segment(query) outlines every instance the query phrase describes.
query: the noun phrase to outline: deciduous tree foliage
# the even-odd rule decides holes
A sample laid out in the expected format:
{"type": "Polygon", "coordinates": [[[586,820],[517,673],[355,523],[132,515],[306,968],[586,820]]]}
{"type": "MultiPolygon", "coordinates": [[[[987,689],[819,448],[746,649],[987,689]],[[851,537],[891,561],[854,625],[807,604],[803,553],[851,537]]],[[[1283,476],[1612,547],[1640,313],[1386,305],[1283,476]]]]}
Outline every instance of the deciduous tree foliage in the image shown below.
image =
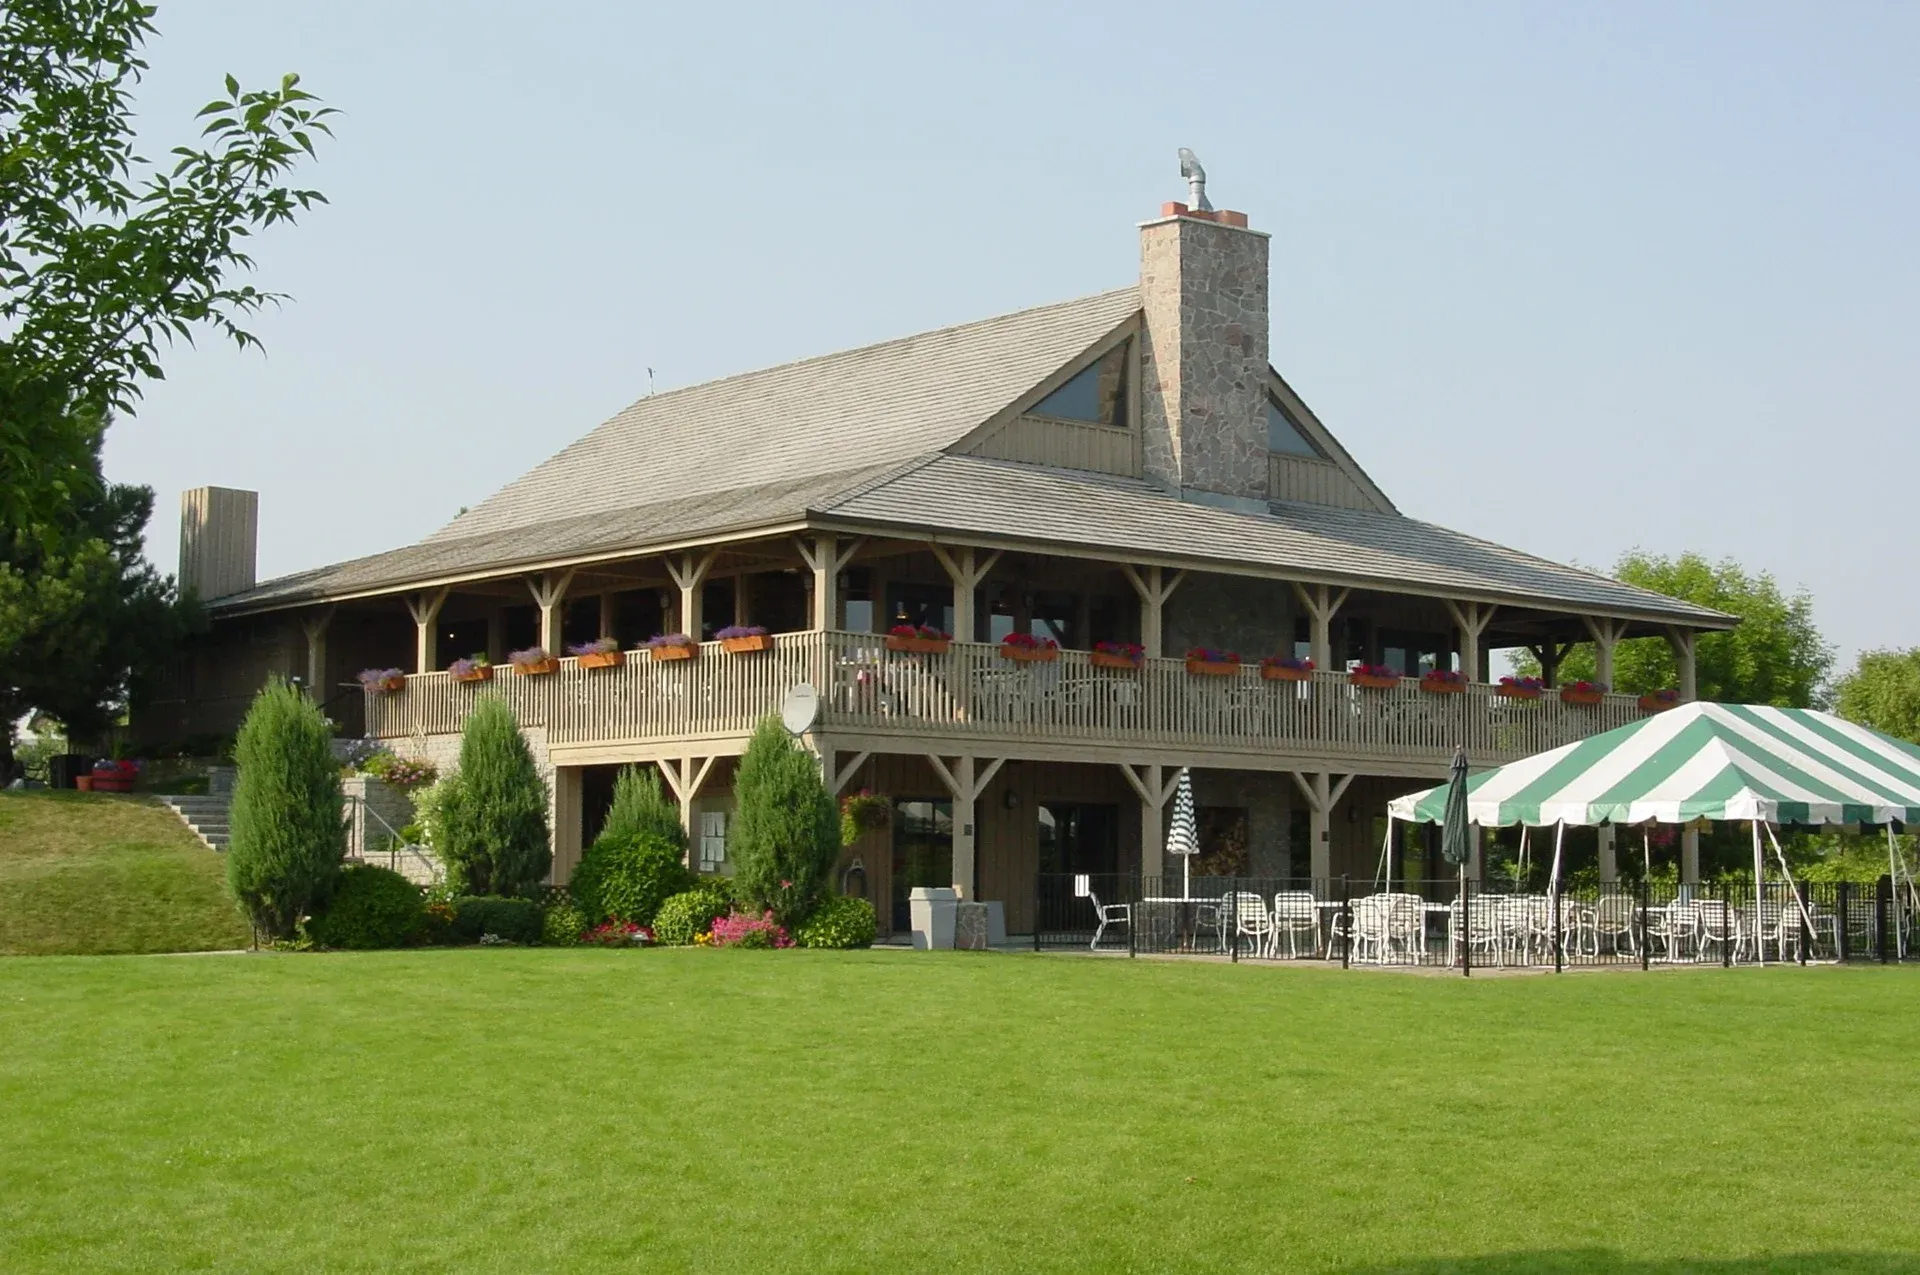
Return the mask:
{"type": "Polygon", "coordinates": [[[1861,653],[1854,669],[1840,678],[1834,688],[1834,709],[1843,717],[1900,738],[1920,742],[1920,647],[1903,650],[1880,650],[1861,653]]]}
{"type": "Polygon", "coordinates": [[[822,781],[815,756],[795,744],[779,720],[771,716],[760,723],[739,766],[735,782],[736,812],[728,842],[736,865],[736,886],[744,903],[756,910],[771,909],[782,923],[790,926],[806,919],[827,889],[840,849],[838,810],[822,781]]]}
{"type": "Polygon", "coordinates": [[[444,846],[439,848],[453,886],[474,895],[517,895],[529,893],[544,879],[551,865],[546,789],[511,710],[500,698],[482,698],[468,718],[463,733],[458,766],[459,779],[442,812],[444,846]]]}
{"type": "MultiPolygon", "coordinates": [[[[176,146],[158,166],[135,153],[132,95],[146,67],[141,48],[154,33],[154,8],[137,0],[11,0],[0,7],[0,650],[31,640],[75,651],[73,667],[120,641],[101,628],[133,622],[125,607],[152,609],[168,587],[138,562],[137,544],[152,498],[141,489],[104,489],[97,456],[112,414],[132,412],[146,381],[162,377],[162,347],[210,329],[244,346],[258,344],[240,322],[276,297],[237,280],[254,266],[245,248],[253,232],[293,218],[323,197],[281,182],[328,129],[328,115],[291,75],[269,90],[246,91],[229,76],[222,96],[204,107],[200,144],[176,146]]],[[[69,668],[43,693],[15,678],[9,693],[66,720],[70,730],[111,712],[138,662],[122,644],[89,688],[69,668]]],[[[18,702],[7,707],[2,743],[9,744],[18,702]]]]}
{"type": "MultiPolygon", "coordinates": [[[[1690,552],[1671,559],[1633,550],[1619,560],[1613,574],[1624,582],[1741,617],[1740,625],[1728,632],[1698,634],[1695,651],[1697,691],[1702,700],[1798,707],[1814,706],[1833,660],[1833,651],[1813,624],[1811,596],[1804,591],[1787,595],[1768,572],[1751,573],[1729,559],[1716,564],[1690,552]]],[[[1614,689],[1639,694],[1678,686],[1677,664],[1669,644],[1661,637],[1625,641],[1615,648],[1614,689]]],[[[1579,644],[1566,655],[1558,672],[1560,682],[1595,678],[1595,653],[1591,644],[1579,644]]],[[[1538,676],[1538,663],[1528,655],[1515,662],[1521,673],[1538,676]]]]}
{"type": "Polygon", "coordinates": [[[299,919],[324,904],[340,869],[345,847],[339,766],[331,754],[332,726],[301,690],[277,678],[257,695],[239,732],[235,752],[238,774],[232,806],[227,864],[229,888],[250,915],[256,932],[271,939],[291,936],[299,919]]]}

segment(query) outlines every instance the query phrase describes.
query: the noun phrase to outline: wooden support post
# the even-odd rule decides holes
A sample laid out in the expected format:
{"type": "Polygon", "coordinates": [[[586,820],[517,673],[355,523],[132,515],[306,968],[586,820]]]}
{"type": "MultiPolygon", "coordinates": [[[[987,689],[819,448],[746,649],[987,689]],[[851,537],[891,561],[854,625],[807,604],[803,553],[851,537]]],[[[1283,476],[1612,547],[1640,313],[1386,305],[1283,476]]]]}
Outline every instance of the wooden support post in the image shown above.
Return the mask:
{"type": "Polygon", "coordinates": [[[1547,688],[1551,689],[1557,687],[1559,669],[1566,653],[1571,647],[1571,643],[1559,643],[1552,639],[1547,639],[1538,645],[1530,645],[1528,648],[1536,658],[1541,668],[1541,678],[1547,688]]]}
{"type": "Polygon", "coordinates": [[[1614,656],[1615,648],[1624,635],[1628,627],[1628,621],[1604,617],[1584,616],[1584,621],[1595,646],[1596,666],[1596,680],[1611,689],[1614,678],[1614,656]]]}
{"type": "Polygon", "coordinates": [[[617,637],[617,594],[614,590],[602,591],[598,596],[599,615],[597,637],[604,639],[617,637]]]}
{"type": "Polygon", "coordinates": [[[1681,838],[1681,852],[1680,879],[1683,884],[1698,884],[1700,880],[1699,851],[1699,831],[1694,825],[1690,824],[1683,827],[1681,838]]]}
{"type": "Polygon", "coordinates": [[[1675,658],[1678,684],[1677,689],[1680,702],[1692,702],[1697,699],[1696,633],[1692,630],[1677,626],[1668,626],[1666,636],[1675,658]]]}
{"type": "Polygon", "coordinates": [[[1335,592],[1330,585],[1322,584],[1310,585],[1295,581],[1293,585],[1296,596],[1308,614],[1310,622],[1311,658],[1317,670],[1334,671],[1334,656],[1332,646],[1332,621],[1349,596],[1350,590],[1342,588],[1335,592]]]}
{"type": "Polygon", "coordinates": [[[864,539],[855,539],[842,544],[837,536],[831,533],[821,533],[810,542],[802,538],[796,538],[794,544],[813,575],[811,627],[819,632],[837,628],[839,617],[838,576],[864,544],[864,539]]]}
{"type": "Polygon", "coordinates": [[[538,644],[551,656],[563,655],[563,632],[565,597],[575,573],[571,570],[559,573],[545,573],[527,577],[526,583],[540,611],[538,644]]]}
{"type": "Polygon", "coordinates": [[[302,617],[301,623],[307,646],[307,693],[316,705],[324,705],[327,697],[327,654],[326,633],[335,612],[335,607],[327,606],[302,617]]]}
{"type": "Polygon", "coordinates": [[[1141,604],[1141,643],[1148,658],[1161,658],[1164,654],[1164,610],[1166,602],[1184,579],[1185,571],[1178,570],[1168,574],[1160,565],[1138,568],[1132,564],[1121,563],[1123,572],[1136,592],[1141,604]]]}
{"type": "Polygon", "coordinates": [[[1612,824],[1597,826],[1599,879],[1604,884],[1612,884],[1618,881],[1618,868],[1615,829],[1612,824]]]}
{"type": "Polygon", "coordinates": [[[678,758],[661,758],[657,763],[670,790],[678,801],[682,825],[685,830],[689,848],[687,861],[691,862],[694,846],[698,833],[694,819],[694,803],[717,758],[711,755],[703,759],[690,755],[678,758]]]}
{"type": "Polygon", "coordinates": [[[928,754],[928,760],[948,788],[952,798],[952,838],[953,886],[964,902],[977,900],[976,833],[976,806],[978,797],[1003,766],[1005,758],[997,758],[982,764],[971,756],[958,756],[951,767],[940,755],[928,754]]]}
{"type": "Polygon", "coordinates": [[[717,548],[700,555],[688,552],[666,558],[665,563],[670,577],[679,591],[678,629],[696,642],[702,641],[702,595],[704,583],[718,553],[717,548]]]}
{"type": "Polygon", "coordinates": [[[935,542],[930,548],[949,576],[953,591],[953,615],[954,637],[961,642],[976,641],[975,597],[978,587],[1001,558],[1001,550],[984,553],[971,546],[948,547],[935,542]]]}
{"type": "Polygon", "coordinates": [[[1120,770],[1141,801],[1141,877],[1158,879],[1164,872],[1165,827],[1164,822],[1165,808],[1177,788],[1179,768],[1150,763],[1141,765],[1137,773],[1132,765],[1121,762],[1120,770]]]}
{"type": "Polygon", "coordinates": [[[505,633],[505,618],[504,607],[493,606],[487,616],[487,632],[485,652],[490,661],[497,664],[505,661],[507,655],[505,633]]]}
{"type": "Polygon", "coordinates": [[[752,576],[746,572],[741,572],[734,577],[733,598],[733,625],[745,627],[751,623],[750,587],[752,576]]]}
{"type": "Polygon", "coordinates": [[[410,595],[405,600],[416,625],[416,648],[415,673],[425,673],[436,671],[438,662],[437,643],[437,618],[450,592],[447,588],[410,595]]]}
{"type": "Polygon", "coordinates": [[[1483,681],[1483,653],[1481,648],[1482,636],[1496,613],[1497,606],[1472,602],[1456,602],[1450,599],[1445,602],[1457,626],[1460,670],[1469,681],[1483,681]]]}
{"type": "Polygon", "coordinates": [[[1355,776],[1349,773],[1336,779],[1328,772],[1292,772],[1293,779],[1306,800],[1310,816],[1310,877],[1315,881],[1331,880],[1331,857],[1330,836],[1331,814],[1355,776]]]}
{"type": "Polygon", "coordinates": [[[549,880],[556,886],[565,885],[582,854],[584,837],[582,793],[582,767],[560,766],[554,769],[551,814],[553,838],[553,858],[549,880]]]}
{"type": "Polygon", "coordinates": [[[843,765],[838,764],[837,756],[823,768],[823,775],[831,795],[837,798],[869,759],[872,754],[868,751],[862,751],[855,754],[852,759],[843,765]]]}

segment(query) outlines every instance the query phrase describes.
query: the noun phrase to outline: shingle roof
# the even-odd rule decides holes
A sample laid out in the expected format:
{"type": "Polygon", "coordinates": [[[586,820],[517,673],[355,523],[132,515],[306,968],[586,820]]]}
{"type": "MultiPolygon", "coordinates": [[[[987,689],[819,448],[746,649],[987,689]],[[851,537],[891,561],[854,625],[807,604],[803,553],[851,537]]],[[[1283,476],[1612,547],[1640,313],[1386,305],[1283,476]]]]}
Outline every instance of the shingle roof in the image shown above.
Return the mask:
{"type": "Polygon", "coordinates": [[[949,446],[1131,317],[1140,307],[1138,287],[1127,288],[767,369],[644,398],[428,537],[428,543],[452,541],[582,514],[605,514],[655,504],[663,491],[691,497],[903,460],[949,446]]]}
{"type": "Polygon", "coordinates": [[[921,529],[971,535],[1261,566],[1360,585],[1439,588],[1527,605],[1546,603],[1721,627],[1732,617],[1406,516],[1275,501],[1264,516],[1183,501],[1145,482],[964,456],[937,455],[816,507],[821,516],[834,522],[921,529]]]}

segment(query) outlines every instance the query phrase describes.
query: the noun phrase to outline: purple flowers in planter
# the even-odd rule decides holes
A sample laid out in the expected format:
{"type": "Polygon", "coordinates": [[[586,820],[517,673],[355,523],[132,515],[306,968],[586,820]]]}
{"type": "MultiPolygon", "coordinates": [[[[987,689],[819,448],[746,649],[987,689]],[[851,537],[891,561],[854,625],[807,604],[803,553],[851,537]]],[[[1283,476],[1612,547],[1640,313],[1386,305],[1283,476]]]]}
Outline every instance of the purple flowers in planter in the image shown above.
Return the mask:
{"type": "Polygon", "coordinates": [[[730,625],[719,630],[715,635],[716,639],[723,640],[767,636],[768,631],[765,627],[756,625],[730,625]]]}
{"type": "Polygon", "coordinates": [[[550,658],[547,651],[543,647],[535,646],[523,650],[511,652],[508,657],[511,664],[517,667],[543,664],[550,658]]]}
{"type": "Polygon", "coordinates": [[[575,657],[586,655],[613,654],[621,649],[619,641],[613,637],[602,637],[586,643],[576,644],[568,646],[568,654],[575,657]]]}
{"type": "Polygon", "coordinates": [[[392,693],[405,688],[405,675],[400,668],[388,668],[382,669],[370,668],[361,671],[357,677],[364,690],[377,693],[392,693]]]}
{"type": "Polygon", "coordinates": [[[676,633],[652,636],[643,645],[650,650],[666,647],[687,646],[695,645],[694,640],[686,634],[676,633]]]}

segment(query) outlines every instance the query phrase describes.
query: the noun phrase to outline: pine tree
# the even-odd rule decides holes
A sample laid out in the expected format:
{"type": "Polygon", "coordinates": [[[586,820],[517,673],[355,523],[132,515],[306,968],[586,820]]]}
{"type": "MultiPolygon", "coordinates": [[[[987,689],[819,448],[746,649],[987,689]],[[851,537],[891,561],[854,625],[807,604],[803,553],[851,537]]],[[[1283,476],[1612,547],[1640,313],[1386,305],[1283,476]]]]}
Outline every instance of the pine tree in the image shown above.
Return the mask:
{"type": "Polygon", "coordinates": [[[739,766],[735,782],[736,813],[729,842],[737,867],[736,884],[744,901],[756,909],[771,909],[783,924],[792,925],[804,921],[827,890],[841,847],[838,810],[822,782],[814,756],[795,744],[779,720],[770,716],[759,725],[739,766]]]}
{"type": "Polygon", "coordinates": [[[464,727],[458,766],[460,780],[442,816],[445,845],[440,851],[453,885],[464,892],[479,895],[517,895],[530,893],[545,877],[551,865],[546,790],[511,709],[501,699],[487,698],[475,706],[464,727]]]}
{"type": "Polygon", "coordinates": [[[235,752],[238,774],[230,815],[231,833],[226,862],[229,888],[249,914],[256,932],[271,939],[291,936],[300,918],[324,903],[339,872],[345,846],[339,766],[331,754],[332,728],[318,708],[297,688],[276,678],[256,696],[238,736],[235,752]]]}
{"type": "Polygon", "coordinates": [[[627,839],[646,834],[666,840],[684,854],[688,841],[688,830],[682,828],[678,805],[667,798],[656,770],[650,766],[643,768],[628,766],[622,769],[616,778],[612,802],[599,838],[617,837],[627,839]]]}

